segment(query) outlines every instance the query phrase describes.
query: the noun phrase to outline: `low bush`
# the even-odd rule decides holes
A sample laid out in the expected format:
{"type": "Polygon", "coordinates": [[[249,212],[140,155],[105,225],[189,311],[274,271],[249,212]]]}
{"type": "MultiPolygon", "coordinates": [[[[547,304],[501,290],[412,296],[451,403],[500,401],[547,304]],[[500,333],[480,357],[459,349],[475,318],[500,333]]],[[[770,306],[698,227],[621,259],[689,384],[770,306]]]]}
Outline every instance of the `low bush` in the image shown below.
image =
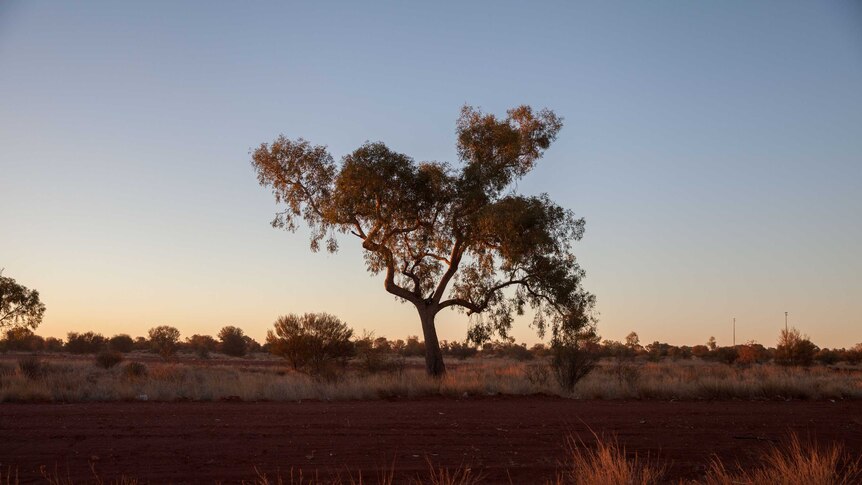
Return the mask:
{"type": "Polygon", "coordinates": [[[598,361],[598,356],[576,340],[568,342],[557,342],[552,345],[551,352],[552,356],[551,363],[551,367],[558,383],[564,390],[570,391],[574,390],[575,385],[595,368],[598,361]]]}
{"type": "Polygon", "coordinates": [[[148,373],[148,369],[144,364],[137,362],[128,362],[123,369],[123,373],[126,377],[131,378],[139,378],[146,377],[148,373]]]}
{"type": "Polygon", "coordinates": [[[28,357],[23,357],[18,360],[18,366],[19,372],[29,379],[38,379],[44,374],[45,368],[45,364],[36,356],[26,356],[28,357]]]}
{"type": "Polygon", "coordinates": [[[95,364],[99,367],[106,369],[112,368],[118,364],[123,361],[123,357],[122,353],[117,351],[111,350],[106,350],[97,354],[95,358],[95,364]]]}

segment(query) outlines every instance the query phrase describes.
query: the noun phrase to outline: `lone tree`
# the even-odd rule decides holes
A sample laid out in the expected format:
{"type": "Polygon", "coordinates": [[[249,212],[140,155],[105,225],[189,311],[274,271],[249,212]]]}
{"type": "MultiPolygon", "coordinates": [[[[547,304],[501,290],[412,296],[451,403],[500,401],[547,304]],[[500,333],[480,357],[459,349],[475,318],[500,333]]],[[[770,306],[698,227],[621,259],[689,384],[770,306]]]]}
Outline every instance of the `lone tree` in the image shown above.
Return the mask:
{"type": "Polygon", "coordinates": [[[45,310],[45,305],[41,302],[38,291],[29,289],[23,285],[17,284],[13,278],[3,276],[0,269],[0,328],[10,327],[15,328],[21,327],[34,329],[41,323],[45,310]]]}
{"type": "Polygon", "coordinates": [[[584,220],[552,202],[547,195],[525,196],[514,193],[514,184],[532,169],[560,131],[563,121],[550,110],[535,111],[526,105],[511,109],[503,120],[465,105],[457,122],[457,150],[461,162],[457,167],[441,162],[415,162],[410,157],[393,151],[381,142],[365,143],[337,164],[324,146],[314,145],[303,139],[290,140],[283,135],[253,151],[252,160],[260,185],[271,188],[277,204],[283,207],[271,224],[294,232],[302,218],[311,229],[311,250],[318,251],[322,243],[330,253],[338,250],[337,234],[351,234],[361,241],[368,271],[374,274],[385,273],[384,288],[399,299],[412,303],[418,311],[426,346],[426,371],[434,377],[446,373],[435,326],[435,315],[447,307],[457,308],[472,316],[468,337],[479,344],[497,334],[505,337],[513,322],[513,313],[522,314],[527,304],[535,311],[534,324],[540,336],[550,329],[555,340],[562,334],[576,333],[593,324],[594,297],[580,286],[584,275],[572,252],[572,243],[583,236],[584,220]]]}

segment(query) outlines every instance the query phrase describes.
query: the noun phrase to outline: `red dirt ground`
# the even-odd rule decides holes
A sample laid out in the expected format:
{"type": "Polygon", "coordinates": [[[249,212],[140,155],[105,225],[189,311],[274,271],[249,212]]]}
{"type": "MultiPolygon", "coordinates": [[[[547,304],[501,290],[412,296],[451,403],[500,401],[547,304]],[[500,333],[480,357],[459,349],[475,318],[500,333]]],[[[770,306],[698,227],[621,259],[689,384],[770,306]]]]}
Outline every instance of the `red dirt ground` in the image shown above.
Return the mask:
{"type": "Polygon", "coordinates": [[[254,466],[272,476],[279,468],[284,476],[292,467],[328,476],[329,472],[361,469],[366,479],[374,477],[377,469],[393,463],[402,478],[427,472],[428,462],[453,468],[463,464],[484,472],[488,483],[539,483],[552,476],[564,454],[565,435],[573,433],[589,444],[593,434],[615,434],[628,451],[668,461],[672,478],[699,478],[714,454],[727,463],[752,464],[769,443],[785,438],[790,430],[823,444],[840,440],[852,454],[862,454],[862,401],[815,402],[735,401],[723,402],[579,401],[548,397],[497,397],[491,398],[324,402],[129,402],[58,404],[0,404],[0,468],[16,467],[23,484],[39,475],[40,464],[76,480],[92,478],[89,462],[93,461],[102,478],[111,479],[123,474],[151,483],[195,483],[234,482],[255,477],[254,466]]]}

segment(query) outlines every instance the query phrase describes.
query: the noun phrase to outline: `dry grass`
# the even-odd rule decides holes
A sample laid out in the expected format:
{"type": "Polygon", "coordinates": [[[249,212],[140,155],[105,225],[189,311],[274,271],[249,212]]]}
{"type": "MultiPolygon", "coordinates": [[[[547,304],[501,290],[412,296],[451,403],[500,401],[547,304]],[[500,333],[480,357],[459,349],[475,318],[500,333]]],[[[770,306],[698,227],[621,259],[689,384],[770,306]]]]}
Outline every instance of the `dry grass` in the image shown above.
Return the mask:
{"type": "Polygon", "coordinates": [[[789,399],[827,399],[862,398],[862,372],[841,372],[822,367],[804,369],[765,365],[739,368],[717,363],[690,361],[633,364],[623,372],[612,363],[604,363],[579,383],[572,392],[560,389],[542,362],[518,362],[501,359],[475,359],[452,368],[444,379],[429,379],[419,367],[395,373],[366,374],[353,370],[337,381],[321,381],[280,367],[240,364],[227,361],[221,364],[169,363],[148,363],[146,374],[135,376],[125,370],[131,363],[104,370],[86,361],[45,360],[41,363],[37,374],[23,370],[13,361],[0,362],[0,401],[102,401],[143,399],[152,400],[217,400],[227,398],[247,400],[332,400],[401,397],[484,395],[523,395],[541,393],[581,399],[789,399]]]}
{"type": "Polygon", "coordinates": [[[571,436],[568,441],[569,448],[568,461],[563,464],[563,469],[551,485],[647,485],[659,483],[664,483],[665,467],[649,459],[641,459],[635,454],[629,455],[615,438],[607,439],[600,439],[596,435],[596,444],[592,447],[587,446],[584,442],[571,436]]]}
{"type": "Polygon", "coordinates": [[[851,458],[840,444],[834,444],[826,448],[819,448],[816,443],[803,444],[796,435],[792,435],[785,446],[773,447],[765,456],[760,467],[748,471],[739,466],[736,471],[731,471],[718,460],[713,463],[704,483],[710,485],[755,484],[790,485],[850,485],[862,483],[862,457],[851,458]]]}

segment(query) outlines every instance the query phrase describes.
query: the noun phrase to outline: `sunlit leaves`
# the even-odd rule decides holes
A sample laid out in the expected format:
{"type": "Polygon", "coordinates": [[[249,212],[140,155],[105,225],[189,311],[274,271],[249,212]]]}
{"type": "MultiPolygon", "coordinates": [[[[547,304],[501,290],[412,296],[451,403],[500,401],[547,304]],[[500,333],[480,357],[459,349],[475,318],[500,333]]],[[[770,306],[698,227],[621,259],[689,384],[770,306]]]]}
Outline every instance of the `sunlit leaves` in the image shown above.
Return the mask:
{"type": "Polygon", "coordinates": [[[330,252],[337,249],[335,235],[348,233],[360,238],[369,272],[386,274],[385,289],[432,315],[450,305],[477,316],[469,336],[477,341],[508,332],[514,314],[522,314],[527,306],[535,310],[534,325],[541,334],[549,325],[553,333],[577,331],[592,324],[594,297],[580,286],[584,275],[572,252],[572,243],[583,236],[584,220],[555,204],[545,195],[530,197],[513,194],[514,183],[531,170],[556,138],[563,121],[550,110],[534,111],[526,105],[508,111],[504,120],[465,105],[456,126],[458,152],[461,163],[457,168],[440,162],[416,162],[410,157],[393,151],[380,142],[364,144],[336,164],[325,148],[300,139],[293,141],[281,136],[269,145],[263,143],[251,156],[260,184],[272,188],[277,203],[284,205],[273,224],[292,231],[300,217],[312,228],[312,248],[316,250],[324,239],[330,252]]]}

